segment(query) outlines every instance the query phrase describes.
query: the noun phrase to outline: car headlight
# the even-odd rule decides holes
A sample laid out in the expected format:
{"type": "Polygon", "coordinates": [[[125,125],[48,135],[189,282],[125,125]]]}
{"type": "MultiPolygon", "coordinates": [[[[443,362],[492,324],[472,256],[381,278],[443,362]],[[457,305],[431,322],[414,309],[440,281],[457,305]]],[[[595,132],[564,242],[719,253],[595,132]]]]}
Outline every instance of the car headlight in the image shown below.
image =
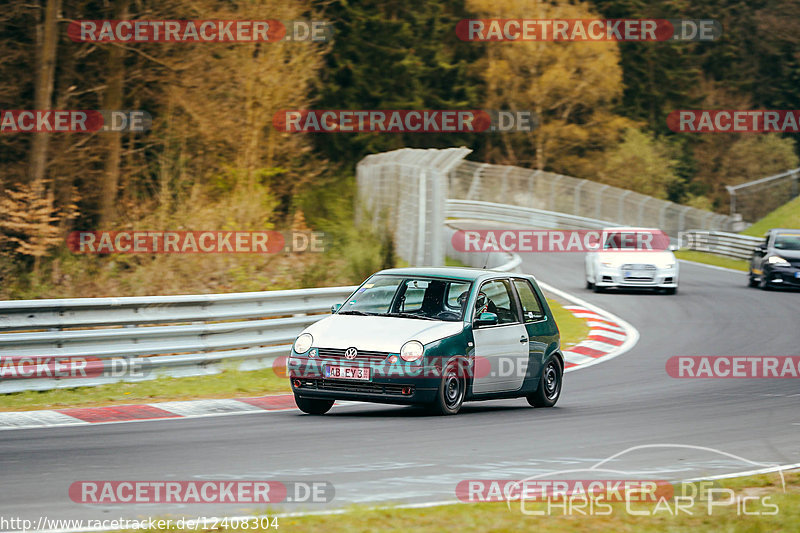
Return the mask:
{"type": "Polygon", "coordinates": [[[770,256],[767,261],[770,264],[788,264],[787,260],[779,256],[770,256]]]}
{"type": "Polygon", "coordinates": [[[420,342],[416,341],[409,341],[402,346],[400,352],[400,356],[403,360],[407,362],[411,362],[419,360],[423,355],[424,351],[424,347],[420,342]]]}
{"type": "Polygon", "coordinates": [[[307,333],[304,333],[296,338],[294,345],[294,349],[296,353],[300,354],[304,353],[309,350],[313,342],[313,336],[307,333]]]}
{"type": "Polygon", "coordinates": [[[675,264],[674,263],[670,263],[663,266],[664,269],[670,269],[674,268],[675,264]]]}

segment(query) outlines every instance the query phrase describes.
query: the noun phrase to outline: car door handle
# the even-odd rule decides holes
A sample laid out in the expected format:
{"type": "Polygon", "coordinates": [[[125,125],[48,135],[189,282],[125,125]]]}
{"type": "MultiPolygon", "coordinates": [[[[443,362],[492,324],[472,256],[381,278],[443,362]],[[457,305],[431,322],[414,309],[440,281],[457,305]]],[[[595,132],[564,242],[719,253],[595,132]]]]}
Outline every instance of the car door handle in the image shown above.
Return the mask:
{"type": "Polygon", "coordinates": [[[528,338],[524,336],[522,336],[519,341],[520,343],[524,343],[528,342],[528,338]]]}

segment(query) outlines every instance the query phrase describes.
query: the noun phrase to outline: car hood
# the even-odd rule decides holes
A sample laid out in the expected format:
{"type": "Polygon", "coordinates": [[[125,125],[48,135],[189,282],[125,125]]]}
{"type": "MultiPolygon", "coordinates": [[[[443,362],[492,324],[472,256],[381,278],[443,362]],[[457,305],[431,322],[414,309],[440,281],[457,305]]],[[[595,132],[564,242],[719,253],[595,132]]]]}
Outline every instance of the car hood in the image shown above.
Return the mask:
{"type": "Polygon", "coordinates": [[[632,251],[608,251],[598,252],[598,260],[601,262],[609,262],[615,265],[630,264],[654,264],[660,266],[669,263],[676,263],[674,254],[670,251],[666,250],[660,251],[632,251]]]}
{"type": "Polygon", "coordinates": [[[401,347],[406,341],[415,340],[425,344],[457,334],[463,330],[464,325],[461,321],[455,322],[433,321],[392,317],[345,315],[336,314],[326,318],[306,328],[305,332],[313,335],[313,347],[345,349],[351,347],[364,350],[399,353],[401,347]]]}

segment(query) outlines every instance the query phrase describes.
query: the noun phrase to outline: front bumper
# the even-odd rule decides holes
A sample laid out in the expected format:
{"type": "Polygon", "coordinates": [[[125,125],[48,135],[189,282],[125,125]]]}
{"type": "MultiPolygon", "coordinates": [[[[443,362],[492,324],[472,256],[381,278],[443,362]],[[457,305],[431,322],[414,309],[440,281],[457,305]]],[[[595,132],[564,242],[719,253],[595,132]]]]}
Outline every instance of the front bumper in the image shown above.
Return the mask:
{"type": "Polygon", "coordinates": [[[768,285],[775,286],[783,286],[795,288],[800,288],[800,267],[790,266],[784,267],[765,267],[763,275],[768,285]]]}
{"type": "Polygon", "coordinates": [[[348,366],[346,362],[321,359],[311,359],[293,354],[289,359],[287,371],[293,392],[300,397],[320,399],[347,400],[406,405],[429,403],[434,401],[441,382],[440,374],[435,367],[420,366],[409,371],[393,372],[394,367],[376,363],[362,365],[371,369],[371,380],[361,380],[326,378],[324,374],[324,367],[328,365],[341,366],[348,366]]]}
{"type": "Polygon", "coordinates": [[[618,287],[622,288],[626,287],[637,288],[678,288],[678,274],[677,269],[659,269],[648,271],[640,271],[624,270],[621,268],[612,268],[606,267],[599,270],[596,278],[595,285],[599,287],[618,287]]]}

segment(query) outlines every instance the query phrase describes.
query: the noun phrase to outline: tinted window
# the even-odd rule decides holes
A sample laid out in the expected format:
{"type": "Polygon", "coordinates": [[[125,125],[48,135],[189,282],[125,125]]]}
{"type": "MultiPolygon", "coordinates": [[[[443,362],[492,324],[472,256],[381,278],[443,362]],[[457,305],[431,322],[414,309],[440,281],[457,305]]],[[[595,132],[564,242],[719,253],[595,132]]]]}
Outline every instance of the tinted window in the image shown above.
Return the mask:
{"type": "Polygon", "coordinates": [[[471,287],[471,283],[460,280],[409,278],[387,275],[380,275],[371,277],[344,305],[338,314],[362,314],[402,316],[402,318],[429,318],[448,321],[459,321],[463,319],[465,306],[471,287]]]}
{"type": "Polygon", "coordinates": [[[507,280],[496,280],[485,283],[482,287],[476,303],[475,316],[478,316],[482,312],[488,312],[495,313],[498,317],[498,324],[504,324],[515,323],[519,322],[518,313],[516,303],[512,295],[510,284],[507,280]]]}
{"type": "Polygon", "coordinates": [[[531,322],[539,320],[543,318],[544,314],[540,303],[530,284],[527,280],[515,279],[514,284],[519,296],[522,307],[524,322],[531,322]]]}
{"type": "Polygon", "coordinates": [[[778,249],[789,250],[800,250],[800,234],[778,233],[775,238],[774,248],[778,249]]]}

